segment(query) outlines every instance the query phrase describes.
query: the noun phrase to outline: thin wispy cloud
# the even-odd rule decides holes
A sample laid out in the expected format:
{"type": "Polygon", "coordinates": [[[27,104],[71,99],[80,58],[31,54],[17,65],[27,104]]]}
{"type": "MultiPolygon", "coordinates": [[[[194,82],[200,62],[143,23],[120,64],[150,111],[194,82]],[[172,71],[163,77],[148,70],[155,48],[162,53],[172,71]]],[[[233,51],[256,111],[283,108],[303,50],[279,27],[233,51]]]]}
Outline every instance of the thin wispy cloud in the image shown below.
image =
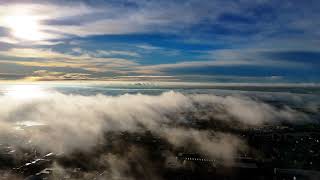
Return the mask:
{"type": "Polygon", "coordinates": [[[2,62],[13,63],[22,65],[27,66],[52,67],[63,67],[76,68],[80,68],[91,71],[110,71],[117,70],[115,68],[125,68],[129,66],[136,66],[136,62],[125,59],[117,58],[107,58],[97,57],[98,54],[94,55],[85,53],[75,55],[64,53],[57,52],[50,49],[43,49],[21,48],[14,48],[7,51],[1,51],[0,54],[7,57],[11,57],[22,58],[15,60],[0,60],[2,62]],[[28,58],[32,58],[34,60],[28,60],[28,58]]]}

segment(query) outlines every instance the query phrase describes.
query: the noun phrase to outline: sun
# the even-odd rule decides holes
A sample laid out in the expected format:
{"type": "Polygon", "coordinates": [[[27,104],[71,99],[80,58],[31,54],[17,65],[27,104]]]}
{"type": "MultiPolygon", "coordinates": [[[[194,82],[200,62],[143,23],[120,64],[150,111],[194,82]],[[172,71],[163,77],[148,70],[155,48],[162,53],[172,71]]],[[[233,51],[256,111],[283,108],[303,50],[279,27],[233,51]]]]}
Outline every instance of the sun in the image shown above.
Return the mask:
{"type": "Polygon", "coordinates": [[[14,14],[8,15],[4,17],[3,21],[8,28],[9,28],[11,32],[14,37],[19,39],[31,41],[39,41],[44,39],[45,38],[43,33],[41,32],[40,27],[40,19],[35,16],[34,16],[27,14],[21,14],[18,13],[14,14]]]}
{"type": "Polygon", "coordinates": [[[37,85],[12,85],[7,87],[4,94],[9,97],[11,97],[19,99],[31,99],[45,97],[47,94],[45,90],[41,86],[37,85]]]}

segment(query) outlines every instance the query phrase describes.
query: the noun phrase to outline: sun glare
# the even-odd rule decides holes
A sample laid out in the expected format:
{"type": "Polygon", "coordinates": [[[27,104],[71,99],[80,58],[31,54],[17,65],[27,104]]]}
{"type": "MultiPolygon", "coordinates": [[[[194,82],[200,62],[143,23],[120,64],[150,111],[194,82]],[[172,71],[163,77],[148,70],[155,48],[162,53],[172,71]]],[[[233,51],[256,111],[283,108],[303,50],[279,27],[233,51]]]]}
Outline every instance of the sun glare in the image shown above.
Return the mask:
{"type": "Polygon", "coordinates": [[[11,14],[13,15],[8,15],[4,18],[4,22],[9,29],[10,29],[13,36],[20,39],[25,40],[33,41],[37,41],[41,40],[45,38],[43,33],[40,31],[40,27],[39,20],[37,17],[31,15],[25,14],[11,14]]]}
{"type": "Polygon", "coordinates": [[[20,99],[27,99],[40,98],[46,96],[46,92],[45,91],[41,86],[35,85],[11,85],[13,86],[9,86],[6,90],[5,95],[8,96],[20,99]]]}

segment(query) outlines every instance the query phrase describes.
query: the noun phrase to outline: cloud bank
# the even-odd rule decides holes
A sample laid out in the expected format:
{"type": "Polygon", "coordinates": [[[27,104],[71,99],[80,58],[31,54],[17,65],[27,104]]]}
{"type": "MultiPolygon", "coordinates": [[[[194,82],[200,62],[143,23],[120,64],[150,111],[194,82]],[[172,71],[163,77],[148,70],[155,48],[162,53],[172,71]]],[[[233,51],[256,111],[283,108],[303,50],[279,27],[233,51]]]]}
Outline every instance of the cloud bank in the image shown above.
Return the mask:
{"type": "MultiPolygon", "coordinates": [[[[193,121],[221,121],[227,123],[239,123],[245,126],[256,126],[268,123],[278,123],[284,121],[295,121],[299,119],[306,119],[307,117],[288,107],[278,109],[267,104],[245,97],[205,95],[186,95],[176,92],[167,92],[158,96],[142,95],[143,94],[130,95],[128,94],[114,97],[102,95],[90,96],[72,95],[68,95],[57,93],[52,93],[45,97],[38,98],[31,100],[25,99],[23,100],[4,95],[0,97],[0,102],[7,105],[0,108],[1,130],[1,137],[4,139],[9,138],[7,143],[11,144],[17,142],[28,140],[44,151],[49,151],[69,153],[75,150],[82,150],[87,151],[94,146],[104,137],[104,133],[112,131],[126,131],[135,132],[149,130],[154,133],[174,141],[173,144],[179,144],[188,140],[191,140],[197,143],[199,139],[207,139],[207,144],[221,142],[216,140],[214,136],[213,141],[209,138],[204,138],[209,133],[200,130],[184,128],[173,128],[178,124],[187,124],[193,121]]],[[[200,145],[200,150],[211,149],[207,152],[215,152],[210,148],[206,148],[200,145]]],[[[224,153],[224,151],[219,151],[215,154],[224,153]]],[[[232,142],[229,146],[235,146],[232,142]]]]}
{"type": "MultiPolygon", "coordinates": [[[[17,151],[15,156],[19,159],[19,152],[36,149],[41,155],[51,152],[55,154],[62,154],[66,160],[75,164],[84,161],[88,164],[83,166],[90,169],[80,172],[82,179],[89,179],[97,176],[110,179],[128,178],[135,179],[151,179],[158,179],[157,165],[152,162],[149,150],[143,146],[128,143],[119,138],[112,139],[110,134],[120,134],[124,133],[135,134],[149,133],[167,143],[173,149],[162,152],[166,162],[175,157],[174,149],[186,149],[204,154],[209,158],[217,159],[225,163],[232,163],[237,154],[246,152],[250,148],[244,139],[237,135],[224,130],[224,128],[219,128],[219,124],[224,124],[223,127],[236,128],[259,127],[266,124],[275,124],[284,122],[294,123],[303,120],[308,120],[308,116],[286,106],[279,108],[246,96],[219,96],[211,94],[185,94],[173,91],[165,92],[159,95],[127,94],[116,96],[108,96],[99,94],[94,96],[89,96],[66,94],[52,91],[43,96],[31,99],[14,97],[7,94],[0,96],[0,103],[5,105],[0,108],[0,138],[2,145],[7,145],[17,151]],[[211,123],[218,124],[216,128],[200,128],[195,124],[211,123]],[[112,146],[112,152],[101,152],[96,149],[101,146],[112,146]],[[77,153],[84,153],[88,155],[76,156],[77,153]]],[[[63,177],[74,170],[55,162],[51,165],[55,170],[54,178],[58,179],[63,177]]]]}

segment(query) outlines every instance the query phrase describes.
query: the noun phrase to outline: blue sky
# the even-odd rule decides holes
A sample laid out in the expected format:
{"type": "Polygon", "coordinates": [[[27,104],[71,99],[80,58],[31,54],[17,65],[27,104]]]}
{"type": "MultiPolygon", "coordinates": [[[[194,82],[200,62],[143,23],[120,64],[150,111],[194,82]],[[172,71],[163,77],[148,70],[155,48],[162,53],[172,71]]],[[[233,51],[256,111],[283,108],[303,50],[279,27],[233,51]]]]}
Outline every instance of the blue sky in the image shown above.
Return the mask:
{"type": "Polygon", "coordinates": [[[246,82],[271,83],[275,82],[296,83],[320,83],[320,2],[316,0],[285,0],[281,1],[273,0],[232,0],[228,1],[218,0],[164,0],[160,1],[150,0],[136,0],[54,1],[5,1],[0,1],[0,80],[37,81],[92,80],[96,81],[115,80],[127,80],[221,82],[246,82]]]}

